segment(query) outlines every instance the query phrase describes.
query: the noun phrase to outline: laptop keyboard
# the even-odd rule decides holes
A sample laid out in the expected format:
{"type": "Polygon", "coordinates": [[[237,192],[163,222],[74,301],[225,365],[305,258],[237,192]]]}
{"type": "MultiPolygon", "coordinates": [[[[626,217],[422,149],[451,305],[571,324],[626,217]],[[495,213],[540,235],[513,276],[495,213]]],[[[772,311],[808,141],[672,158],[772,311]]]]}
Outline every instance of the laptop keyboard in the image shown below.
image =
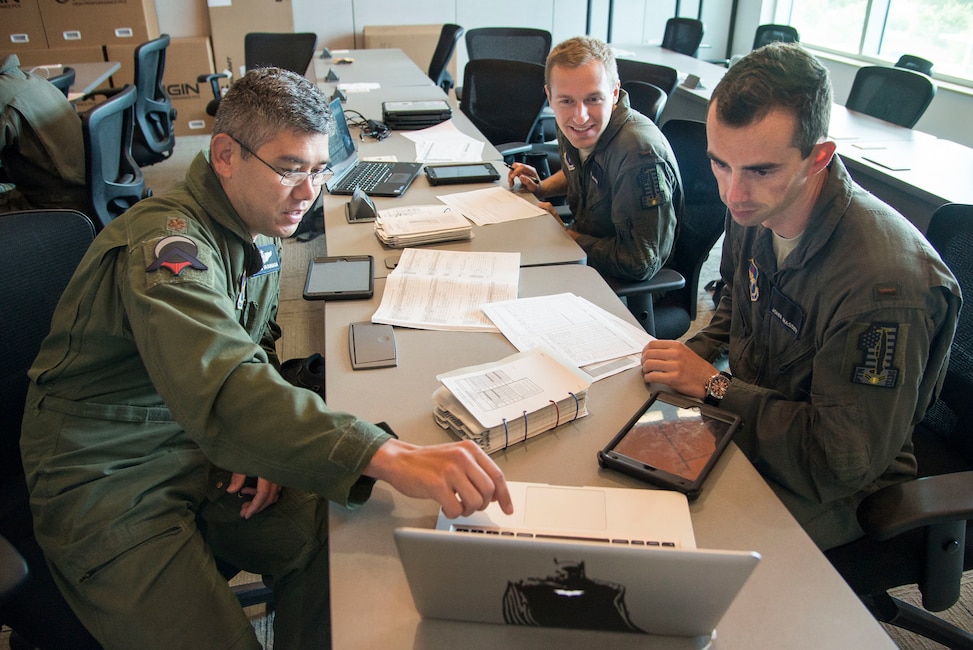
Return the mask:
{"type": "Polygon", "coordinates": [[[593,536],[565,535],[538,533],[533,533],[522,531],[515,531],[493,528],[462,526],[454,526],[450,529],[454,532],[472,534],[483,534],[542,540],[553,539],[595,542],[656,548],[675,548],[679,546],[678,542],[657,540],[625,539],[610,538],[593,536]]]}
{"type": "Polygon", "coordinates": [[[337,184],[336,188],[343,190],[352,190],[358,188],[367,193],[372,190],[389,176],[391,168],[388,164],[377,162],[359,162],[349,174],[337,184]]]}

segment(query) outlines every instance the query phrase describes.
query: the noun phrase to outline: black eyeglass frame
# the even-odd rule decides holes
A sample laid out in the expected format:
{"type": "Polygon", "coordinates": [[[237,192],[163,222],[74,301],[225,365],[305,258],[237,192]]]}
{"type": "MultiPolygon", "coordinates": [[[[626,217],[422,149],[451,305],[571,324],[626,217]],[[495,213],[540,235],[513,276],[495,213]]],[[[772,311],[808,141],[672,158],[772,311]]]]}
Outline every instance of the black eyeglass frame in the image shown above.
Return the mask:
{"type": "Polygon", "coordinates": [[[333,171],[329,164],[325,169],[315,172],[293,171],[282,171],[264,160],[249,147],[231,134],[230,136],[243,150],[247,152],[274,172],[280,176],[280,183],[285,186],[294,187],[301,185],[309,178],[314,186],[323,186],[333,175],[333,171]]]}

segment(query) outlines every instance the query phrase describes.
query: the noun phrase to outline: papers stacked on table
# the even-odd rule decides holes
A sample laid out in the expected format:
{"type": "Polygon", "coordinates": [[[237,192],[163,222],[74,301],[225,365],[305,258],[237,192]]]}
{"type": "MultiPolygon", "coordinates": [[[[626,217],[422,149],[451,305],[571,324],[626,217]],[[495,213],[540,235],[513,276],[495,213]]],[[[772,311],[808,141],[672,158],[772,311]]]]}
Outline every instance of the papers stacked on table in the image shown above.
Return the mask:
{"type": "Polygon", "coordinates": [[[416,205],[380,210],[375,221],[375,234],[382,243],[393,248],[399,248],[437,242],[468,239],[472,238],[472,225],[461,212],[442,205],[416,205]]]}
{"type": "Polygon", "coordinates": [[[587,415],[586,400],[590,382],[578,369],[559,359],[549,350],[535,348],[529,351],[515,354],[499,361],[460,369],[437,377],[443,385],[433,394],[434,418],[438,425],[462,439],[474,440],[486,453],[493,453],[563,424],[587,415]]]}

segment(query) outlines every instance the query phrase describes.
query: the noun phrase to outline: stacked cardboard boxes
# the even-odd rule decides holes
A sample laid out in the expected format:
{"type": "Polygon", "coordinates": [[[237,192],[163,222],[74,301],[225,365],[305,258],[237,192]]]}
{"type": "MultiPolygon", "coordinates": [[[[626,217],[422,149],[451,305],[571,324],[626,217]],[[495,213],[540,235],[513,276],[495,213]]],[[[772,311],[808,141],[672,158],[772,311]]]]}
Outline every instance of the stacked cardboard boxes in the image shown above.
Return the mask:
{"type": "Polygon", "coordinates": [[[214,59],[217,71],[230,70],[236,79],[245,73],[244,41],[247,32],[294,32],[293,8],[291,0],[209,0],[208,5],[214,59]]]}

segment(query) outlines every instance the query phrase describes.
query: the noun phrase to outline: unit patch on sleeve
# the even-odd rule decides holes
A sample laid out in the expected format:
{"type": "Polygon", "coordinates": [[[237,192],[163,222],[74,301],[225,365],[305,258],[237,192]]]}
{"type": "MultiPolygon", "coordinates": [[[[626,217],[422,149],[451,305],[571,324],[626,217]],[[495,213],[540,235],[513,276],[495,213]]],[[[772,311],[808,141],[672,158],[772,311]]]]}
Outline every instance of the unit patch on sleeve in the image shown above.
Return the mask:
{"type": "Polygon", "coordinates": [[[154,272],[163,269],[169,270],[174,276],[178,276],[187,268],[207,271],[208,267],[197,259],[198,247],[193,240],[185,236],[173,235],[162,239],[155,245],[154,252],[156,259],[146,268],[146,272],[154,272]]]}
{"type": "Polygon", "coordinates": [[[863,330],[858,334],[856,347],[858,356],[857,363],[853,368],[851,380],[855,383],[872,386],[894,388],[897,382],[899,371],[895,364],[897,346],[903,343],[900,334],[901,327],[898,323],[878,322],[865,325],[863,330]]]}
{"type": "Polygon", "coordinates": [[[671,199],[671,189],[664,175],[661,162],[643,167],[640,171],[638,178],[638,182],[641,194],[640,200],[642,208],[650,208],[668,203],[671,199]]]}

